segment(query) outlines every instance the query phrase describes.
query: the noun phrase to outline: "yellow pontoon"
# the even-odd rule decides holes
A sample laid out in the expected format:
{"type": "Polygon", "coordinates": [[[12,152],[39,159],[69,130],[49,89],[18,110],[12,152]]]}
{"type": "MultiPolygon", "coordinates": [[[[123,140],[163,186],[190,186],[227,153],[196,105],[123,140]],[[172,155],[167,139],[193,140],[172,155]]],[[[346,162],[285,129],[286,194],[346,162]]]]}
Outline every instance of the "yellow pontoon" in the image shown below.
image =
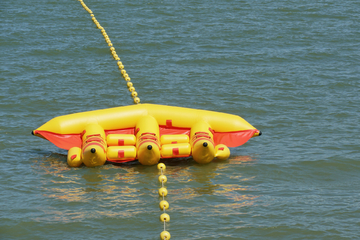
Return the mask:
{"type": "Polygon", "coordinates": [[[175,158],[192,156],[194,160],[200,163],[207,163],[216,158],[226,160],[230,154],[228,147],[236,147],[242,145],[252,137],[262,134],[241,117],[224,113],[186,108],[149,104],[137,104],[137,105],[118,107],[100,110],[65,115],[54,118],[32,132],[34,135],[45,138],[59,147],[68,150],[68,164],[74,167],[79,166],[83,163],[89,167],[103,165],[106,161],[118,163],[136,160],[145,165],[154,165],[162,158],[175,158]]]}

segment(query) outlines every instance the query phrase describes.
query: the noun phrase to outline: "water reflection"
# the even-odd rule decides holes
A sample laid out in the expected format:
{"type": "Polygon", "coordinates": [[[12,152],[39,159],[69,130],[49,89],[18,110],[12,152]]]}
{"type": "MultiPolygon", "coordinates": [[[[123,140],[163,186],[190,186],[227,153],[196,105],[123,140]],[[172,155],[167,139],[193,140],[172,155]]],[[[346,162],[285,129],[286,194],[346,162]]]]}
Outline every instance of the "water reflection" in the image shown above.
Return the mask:
{"type": "Polygon", "coordinates": [[[256,177],[254,176],[248,177],[250,176],[243,177],[241,173],[244,168],[238,168],[237,165],[256,161],[251,156],[235,156],[224,162],[220,161],[217,161],[204,165],[195,164],[185,168],[174,166],[168,170],[169,178],[174,179],[178,183],[185,184],[185,187],[181,187],[171,190],[173,201],[190,200],[197,198],[204,198],[204,195],[226,197],[228,203],[221,204],[218,206],[235,208],[241,206],[252,205],[254,201],[258,196],[251,196],[245,193],[252,189],[246,185],[246,181],[250,181],[256,177]],[[226,184],[229,180],[237,183],[231,184],[226,184]]]}
{"type": "Polygon", "coordinates": [[[229,164],[241,164],[254,162],[257,160],[249,156],[234,156],[229,159],[229,164]]]}
{"type": "Polygon", "coordinates": [[[138,189],[129,187],[133,184],[137,183],[139,172],[131,168],[126,168],[122,169],[112,165],[107,165],[96,168],[86,168],[88,167],[72,168],[68,167],[65,155],[52,153],[48,156],[37,160],[33,166],[33,170],[37,173],[42,184],[41,188],[44,196],[58,199],[70,202],[88,202],[92,200],[99,201],[101,205],[104,201],[108,201],[107,205],[130,204],[140,203],[138,189]]]}
{"type": "Polygon", "coordinates": [[[170,198],[172,202],[176,203],[172,210],[178,212],[191,216],[198,217],[200,213],[206,212],[207,216],[218,216],[238,215],[242,214],[240,208],[254,205],[259,196],[252,194],[256,188],[250,182],[257,176],[250,176],[243,171],[247,170],[241,164],[255,163],[256,160],[250,156],[235,156],[226,161],[215,161],[206,165],[199,165],[195,164],[185,168],[174,167],[169,170],[171,178],[180,180],[175,182],[176,188],[171,190],[170,198]]]}
{"type": "MultiPolygon", "coordinates": [[[[59,154],[50,154],[47,158],[38,160],[33,168],[40,177],[42,194],[45,197],[73,203],[91,204],[95,201],[99,205],[96,209],[98,216],[125,217],[132,217],[136,214],[142,214],[146,208],[156,211],[151,204],[157,205],[157,192],[158,184],[157,180],[158,172],[156,166],[144,166],[137,164],[112,165],[110,164],[95,168],[68,168],[66,161],[66,156],[59,154]]],[[[254,189],[247,182],[252,181],[256,176],[243,176],[244,166],[238,166],[242,164],[254,163],[255,159],[249,156],[233,156],[227,162],[217,161],[203,165],[197,164],[192,160],[165,162],[167,168],[165,173],[169,181],[167,185],[169,192],[168,198],[174,210],[189,212],[201,212],[211,205],[211,211],[215,214],[225,214],[242,207],[254,205],[257,196],[250,194],[254,189]],[[198,206],[191,206],[194,201],[198,201],[198,206]]],[[[73,208],[71,213],[63,212],[56,213],[50,209],[46,210],[49,214],[56,214],[59,221],[80,219],[94,214],[94,211],[85,210],[79,206],[79,214],[73,208]]]]}
{"type": "Polygon", "coordinates": [[[38,170],[38,173],[45,173],[51,175],[60,177],[64,177],[62,174],[63,172],[68,170],[69,168],[65,162],[63,161],[64,155],[55,153],[52,153],[48,156],[34,161],[35,165],[33,165],[33,169],[38,170]]]}
{"type": "Polygon", "coordinates": [[[101,174],[101,170],[97,168],[93,168],[95,169],[89,169],[89,171],[87,171],[81,176],[85,181],[85,185],[86,187],[84,189],[85,192],[103,192],[106,190],[99,184],[102,182],[103,178],[101,174]]]}

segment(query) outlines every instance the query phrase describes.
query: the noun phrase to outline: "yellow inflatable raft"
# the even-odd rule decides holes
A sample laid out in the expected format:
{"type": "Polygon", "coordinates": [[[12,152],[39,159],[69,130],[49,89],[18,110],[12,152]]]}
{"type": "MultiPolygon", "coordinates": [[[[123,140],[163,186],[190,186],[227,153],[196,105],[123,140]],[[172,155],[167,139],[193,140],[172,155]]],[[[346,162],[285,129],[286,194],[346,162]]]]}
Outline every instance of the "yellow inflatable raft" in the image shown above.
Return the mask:
{"type": "Polygon", "coordinates": [[[197,163],[207,163],[216,158],[223,160],[227,159],[230,154],[229,147],[236,147],[242,145],[252,137],[261,135],[260,131],[256,129],[241,117],[229,114],[210,111],[151,104],[140,104],[65,115],[54,118],[32,132],[35,135],[46,139],[61,148],[69,150],[67,159],[69,166],[76,167],[82,164],[91,167],[103,165],[107,161],[117,163],[132,161],[137,159],[143,165],[154,165],[162,158],[175,158],[192,156],[197,163]]]}

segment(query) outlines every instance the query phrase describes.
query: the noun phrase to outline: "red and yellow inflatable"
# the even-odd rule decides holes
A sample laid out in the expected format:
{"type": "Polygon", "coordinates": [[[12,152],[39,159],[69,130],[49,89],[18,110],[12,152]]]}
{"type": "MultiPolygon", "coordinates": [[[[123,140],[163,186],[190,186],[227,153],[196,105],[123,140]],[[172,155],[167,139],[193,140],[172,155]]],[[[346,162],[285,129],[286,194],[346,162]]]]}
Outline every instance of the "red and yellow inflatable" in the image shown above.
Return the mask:
{"type": "Polygon", "coordinates": [[[68,150],[67,163],[73,167],[79,167],[82,163],[89,167],[101,166],[107,161],[117,163],[132,161],[137,159],[142,165],[154,165],[162,158],[175,158],[192,156],[197,163],[208,163],[216,157],[221,160],[227,159],[230,154],[229,147],[236,147],[242,145],[252,137],[262,134],[241,117],[229,114],[203,110],[150,104],[136,104],[138,105],[127,106],[72,114],[56,117],[32,132],[35,135],[46,139],[61,148],[68,150]]]}

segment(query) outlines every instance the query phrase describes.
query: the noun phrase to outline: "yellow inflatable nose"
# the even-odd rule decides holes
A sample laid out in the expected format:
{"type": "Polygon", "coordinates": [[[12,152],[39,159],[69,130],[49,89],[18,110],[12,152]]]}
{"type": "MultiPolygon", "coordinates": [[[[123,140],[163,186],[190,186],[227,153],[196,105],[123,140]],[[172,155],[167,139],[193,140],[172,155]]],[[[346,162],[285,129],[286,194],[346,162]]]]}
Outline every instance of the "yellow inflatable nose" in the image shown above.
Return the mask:
{"type": "Polygon", "coordinates": [[[226,145],[222,144],[218,144],[215,148],[215,157],[220,160],[226,160],[228,159],[230,155],[230,151],[228,147],[226,145]]]}
{"type": "Polygon", "coordinates": [[[90,144],[84,148],[83,151],[83,163],[88,167],[94,167],[104,165],[106,161],[106,156],[105,149],[100,145],[90,144]]]}
{"type": "Polygon", "coordinates": [[[215,155],[215,150],[214,146],[210,141],[206,140],[202,140],[198,141],[193,145],[192,154],[193,159],[197,162],[202,164],[211,162],[214,159],[215,155]]]}
{"type": "Polygon", "coordinates": [[[72,147],[74,148],[69,149],[67,157],[67,162],[70,167],[77,167],[81,166],[82,162],[81,155],[81,148],[77,147],[72,147]]]}
{"type": "Polygon", "coordinates": [[[82,162],[88,167],[93,167],[100,166],[105,164],[107,158],[106,153],[107,149],[107,145],[105,139],[105,133],[103,129],[100,125],[96,124],[88,124],[83,132],[82,140],[83,138],[82,153],[82,162]]]}
{"type": "Polygon", "coordinates": [[[203,120],[200,120],[191,127],[190,137],[192,146],[192,156],[195,161],[202,164],[211,162],[214,159],[215,155],[215,149],[213,141],[213,135],[211,131],[210,132],[211,128],[209,124],[203,120]]]}
{"type": "Polygon", "coordinates": [[[138,149],[138,159],[141,164],[146,165],[152,165],[157,164],[160,158],[160,151],[158,146],[154,143],[149,142],[149,143],[142,144],[138,149]]]}
{"type": "Polygon", "coordinates": [[[160,152],[159,131],[159,127],[157,122],[155,118],[151,116],[147,115],[148,116],[142,116],[139,120],[136,125],[136,131],[137,145],[136,143],[137,151],[137,156],[140,163],[144,165],[152,165],[157,164],[160,159],[160,152]]]}

